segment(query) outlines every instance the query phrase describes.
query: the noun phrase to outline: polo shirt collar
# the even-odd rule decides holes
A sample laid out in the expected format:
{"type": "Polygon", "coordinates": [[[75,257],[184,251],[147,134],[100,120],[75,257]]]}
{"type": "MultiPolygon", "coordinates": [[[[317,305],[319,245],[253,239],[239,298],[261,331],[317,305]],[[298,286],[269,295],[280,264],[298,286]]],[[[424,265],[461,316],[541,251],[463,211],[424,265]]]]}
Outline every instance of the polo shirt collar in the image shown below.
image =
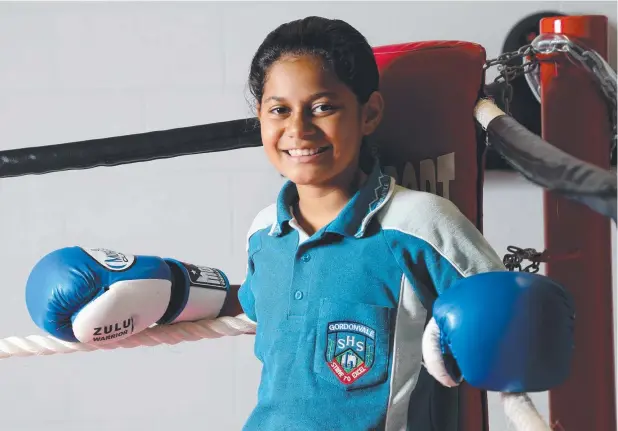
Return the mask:
{"type": "MultiPolygon", "coordinates": [[[[366,181],[345,206],[336,219],[323,228],[322,231],[335,233],[345,236],[352,236],[359,238],[363,236],[370,220],[387,201],[392,193],[394,182],[391,177],[383,173],[377,160],[366,181]]],[[[269,235],[274,236],[282,236],[284,228],[293,218],[292,209],[298,201],[298,192],[295,184],[288,180],[282,188],[277,199],[277,219],[271,228],[269,235]]]]}

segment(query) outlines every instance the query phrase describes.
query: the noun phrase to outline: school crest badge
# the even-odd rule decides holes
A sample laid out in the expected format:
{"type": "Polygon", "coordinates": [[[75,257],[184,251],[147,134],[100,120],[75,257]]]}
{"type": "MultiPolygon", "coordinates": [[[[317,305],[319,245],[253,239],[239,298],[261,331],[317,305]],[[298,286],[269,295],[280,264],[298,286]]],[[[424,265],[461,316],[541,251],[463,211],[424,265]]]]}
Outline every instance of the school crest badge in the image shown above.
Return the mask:
{"type": "Polygon", "coordinates": [[[374,329],[362,324],[354,322],[341,321],[329,323],[327,327],[327,343],[326,347],[325,358],[331,370],[343,384],[347,385],[353,383],[370,370],[374,362],[375,356],[375,339],[376,335],[374,329]]]}

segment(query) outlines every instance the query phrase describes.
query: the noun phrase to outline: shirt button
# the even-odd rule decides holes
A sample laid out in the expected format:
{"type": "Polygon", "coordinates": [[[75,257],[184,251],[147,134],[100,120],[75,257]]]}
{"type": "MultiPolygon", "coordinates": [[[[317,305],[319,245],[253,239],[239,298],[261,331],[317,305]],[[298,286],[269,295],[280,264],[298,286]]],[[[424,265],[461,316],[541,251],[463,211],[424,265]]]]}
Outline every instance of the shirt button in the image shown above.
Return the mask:
{"type": "Polygon", "coordinates": [[[296,300],[299,300],[303,298],[303,293],[300,291],[296,291],[294,296],[296,300]]]}
{"type": "Polygon", "coordinates": [[[311,258],[309,254],[306,254],[302,256],[302,259],[304,262],[308,262],[311,258]]]}

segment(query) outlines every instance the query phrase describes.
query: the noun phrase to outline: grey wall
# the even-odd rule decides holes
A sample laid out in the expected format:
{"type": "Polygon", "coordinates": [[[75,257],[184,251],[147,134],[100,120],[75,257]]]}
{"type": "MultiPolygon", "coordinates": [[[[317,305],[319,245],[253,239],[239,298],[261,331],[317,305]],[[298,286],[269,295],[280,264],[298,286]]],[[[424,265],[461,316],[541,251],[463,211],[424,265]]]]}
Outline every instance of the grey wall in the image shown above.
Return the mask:
{"type": "MultiPolygon", "coordinates": [[[[482,43],[491,58],[499,54],[506,32],[522,17],[541,10],[555,10],[571,14],[603,14],[609,17],[612,31],[612,64],[615,68],[616,2],[574,2],[258,3],[0,3],[0,150],[52,144],[231,120],[252,115],[246,100],[245,80],[251,56],[266,33],[284,21],[312,14],[343,18],[361,30],[373,45],[420,40],[457,39],[482,43]]],[[[32,266],[45,252],[68,245],[101,246],[127,252],[170,256],[222,268],[236,284],[242,280],[245,266],[244,236],[255,214],[274,199],[282,182],[258,148],[100,169],[0,180],[0,260],[2,267],[0,298],[0,338],[40,333],[28,317],[24,301],[24,283],[32,266]]],[[[202,430],[239,430],[253,406],[261,368],[253,355],[252,337],[236,337],[171,346],[4,360],[0,362],[0,412],[3,431],[202,430]]],[[[542,192],[511,173],[488,173],[485,194],[485,235],[502,256],[510,243],[543,250],[542,192]]],[[[507,429],[501,410],[492,393],[490,415],[493,430],[507,429]]],[[[547,414],[546,393],[534,397],[542,413],[547,414]]]]}

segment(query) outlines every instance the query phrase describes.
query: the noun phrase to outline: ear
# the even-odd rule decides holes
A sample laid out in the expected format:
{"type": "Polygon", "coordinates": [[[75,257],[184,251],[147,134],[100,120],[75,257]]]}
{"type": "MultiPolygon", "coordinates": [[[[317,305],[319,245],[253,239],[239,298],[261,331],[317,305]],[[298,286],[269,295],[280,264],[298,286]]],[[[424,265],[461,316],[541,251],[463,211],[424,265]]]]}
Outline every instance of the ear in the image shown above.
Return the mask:
{"type": "Polygon", "coordinates": [[[374,91],[367,102],[363,105],[362,114],[362,131],[365,136],[372,134],[376,130],[382,119],[384,107],[384,101],[380,91],[374,91]]]}

